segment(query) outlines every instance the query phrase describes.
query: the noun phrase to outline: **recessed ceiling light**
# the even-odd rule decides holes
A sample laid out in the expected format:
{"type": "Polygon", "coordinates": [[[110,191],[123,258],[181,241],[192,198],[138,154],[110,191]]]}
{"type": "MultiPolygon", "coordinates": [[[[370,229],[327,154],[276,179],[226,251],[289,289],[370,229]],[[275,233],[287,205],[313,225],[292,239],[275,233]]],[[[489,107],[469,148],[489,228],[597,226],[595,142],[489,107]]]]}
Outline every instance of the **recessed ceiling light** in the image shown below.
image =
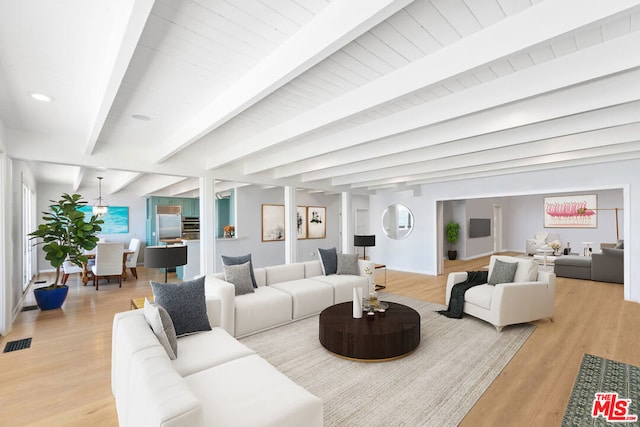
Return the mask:
{"type": "Polygon", "coordinates": [[[150,117],[145,115],[139,114],[134,114],[131,116],[133,119],[145,121],[150,121],[151,119],[150,117]]]}
{"type": "Polygon", "coordinates": [[[50,102],[54,100],[56,98],[51,97],[41,93],[34,92],[30,92],[30,95],[33,99],[44,102],[50,102]]]}

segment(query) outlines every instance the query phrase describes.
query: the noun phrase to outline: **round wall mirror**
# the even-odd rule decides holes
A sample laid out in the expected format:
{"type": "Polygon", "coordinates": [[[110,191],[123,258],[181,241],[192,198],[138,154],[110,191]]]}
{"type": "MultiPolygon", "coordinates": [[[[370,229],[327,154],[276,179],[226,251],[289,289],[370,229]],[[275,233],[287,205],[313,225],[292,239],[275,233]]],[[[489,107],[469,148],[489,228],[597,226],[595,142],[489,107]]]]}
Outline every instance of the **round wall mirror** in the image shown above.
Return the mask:
{"type": "Polygon", "coordinates": [[[406,238],[411,232],[413,228],[414,222],[413,214],[411,212],[407,207],[401,204],[392,204],[383,212],[382,221],[383,229],[386,235],[393,239],[397,240],[406,238]]]}

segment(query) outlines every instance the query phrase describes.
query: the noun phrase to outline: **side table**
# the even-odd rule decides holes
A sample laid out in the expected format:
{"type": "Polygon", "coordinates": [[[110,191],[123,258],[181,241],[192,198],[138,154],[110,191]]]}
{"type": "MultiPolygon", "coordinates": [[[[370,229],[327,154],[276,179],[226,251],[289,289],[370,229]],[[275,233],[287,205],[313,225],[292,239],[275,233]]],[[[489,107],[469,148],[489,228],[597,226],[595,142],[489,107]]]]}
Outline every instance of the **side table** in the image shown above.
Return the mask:
{"type": "Polygon", "coordinates": [[[387,288],[386,287],[386,265],[384,264],[375,264],[375,269],[384,269],[384,285],[379,284],[375,284],[375,289],[376,291],[387,288]]]}

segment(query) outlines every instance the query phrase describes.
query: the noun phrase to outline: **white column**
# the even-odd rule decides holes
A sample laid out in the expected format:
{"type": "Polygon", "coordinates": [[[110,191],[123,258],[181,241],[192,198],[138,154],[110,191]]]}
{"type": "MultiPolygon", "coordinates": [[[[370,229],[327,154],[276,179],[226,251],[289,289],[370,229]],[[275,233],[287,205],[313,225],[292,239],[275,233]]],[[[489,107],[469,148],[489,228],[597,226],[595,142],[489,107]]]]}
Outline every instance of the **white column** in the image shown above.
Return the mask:
{"type": "Polygon", "coordinates": [[[215,204],[215,179],[207,177],[202,177],[199,179],[200,187],[199,192],[200,206],[200,274],[211,274],[216,272],[216,244],[215,225],[216,221],[215,204]]]}
{"type": "Polygon", "coordinates": [[[285,263],[289,264],[297,262],[297,212],[296,191],[295,187],[286,186],[284,189],[285,213],[285,263]]]}
{"type": "Polygon", "coordinates": [[[347,192],[341,192],[341,243],[342,253],[354,253],[353,240],[354,231],[353,230],[352,194],[347,192]]]}

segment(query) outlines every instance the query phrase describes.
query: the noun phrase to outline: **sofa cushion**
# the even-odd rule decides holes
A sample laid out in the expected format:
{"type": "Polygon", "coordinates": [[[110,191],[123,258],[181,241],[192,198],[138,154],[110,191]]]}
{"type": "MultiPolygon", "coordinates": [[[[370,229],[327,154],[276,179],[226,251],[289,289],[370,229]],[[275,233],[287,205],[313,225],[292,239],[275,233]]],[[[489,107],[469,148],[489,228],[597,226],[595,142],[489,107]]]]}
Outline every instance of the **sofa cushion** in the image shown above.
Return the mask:
{"type": "Polygon", "coordinates": [[[322,425],[322,401],[294,382],[258,355],[252,355],[228,362],[210,369],[185,377],[184,381],[202,403],[202,410],[209,425],[226,426],[251,426],[274,427],[311,426],[322,425]]]}
{"type": "Polygon", "coordinates": [[[472,287],[466,291],[464,299],[465,299],[465,303],[470,303],[488,310],[492,309],[491,308],[491,303],[492,297],[495,291],[495,287],[492,285],[486,284],[488,285],[480,285],[472,287]]]}
{"type": "Polygon", "coordinates": [[[251,254],[240,256],[234,256],[236,257],[222,255],[221,257],[224,265],[234,265],[243,264],[249,261],[252,285],[255,289],[258,287],[253,270],[253,266],[251,256],[251,254]]]}
{"type": "Polygon", "coordinates": [[[239,358],[254,354],[255,352],[238,341],[223,329],[217,327],[209,331],[182,337],[178,339],[178,348],[180,356],[172,362],[177,372],[183,377],[239,358]]]}
{"type": "Polygon", "coordinates": [[[359,275],[358,254],[337,254],[337,275],[359,275]]]}
{"type": "Polygon", "coordinates": [[[314,277],[323,275],[323,272],[321,263],[318,259],[313,261],[303,262],[305,274],[304,275],[305,278],[314,277]]]}
{"type": "Polygon", "coordinates": [[[169,314],[173,322],[178,337],[190,333],[212,330],[207,315],[204,284],[206,280],[204,276],[197,279],[181,283],[163,283],[151,282],[155,301],[157,303],[164,307],[169,314]]]}
{"type": "Polygon", "coordinates": [[[233,284],[235,288],[235,294],[236,296],[254,292],[254,288],[252,283],[250,261],[243,264],[231,265],[224,265],[224,271],[225,281],[233,284]]]}
{"type": "Polygon", "coordinates": [[[292,299],[292,318],[297,319],[309,316],[320,312],[324,309],[334,304],[334,288],[329,284],[318,281],[313,278],[278,283],[270,286],[290,295],[292,299]]]}
{"type": "Polygon", "coordinates": [[[238,337],[263,330],[292,321],[292,299],[290,295],[270,286],[261,286],[251,294],[246,294],[235,298],[235,328],[234,335],[238,337]]]}
{"type": "Polygon", "coordinates": [[[301,263],[296,263],[292,264],[289,264],[265,267],[266,277],[266,282],[268,286],[279,283],[302,279],[305,277],[305,266],[301,263]]]}
{"type": "Polygon", "coordinates": [[[512,283],[518,266],[517,262],[510,263],[497,259],[494,264],[493,268],[488,280],[488,285],[494,285],[500,283],[512,283]]]}
{"type": "Polygon", "coordinates": [[[330,276],[319,276],[313,277],[313,279],[330,285],[334,288],[334,304],[351,301],[353,300],[353,289],[360,286],[363,295],[367,295],[369,291],[369,287],[367,278],[355,275],[332,275],[330,276]]]}
{"type": "Polygon", "coordinates": [[[145,319],[152,329],[158,340],[165,350],[171,360],[175,360],[177,356],[177,338],[175,329],[173,323],[169,314],[163,307],[156,303],[152,302],[146,297],[143,310],[145,319]]]}
{"type": "Polygon", "coordinates": [[[337,252],[335,247],[329,249],[324,249],[318,248],[318,252],[322,267],[323,274],[326,275],[337,274],[337,252]]]}

